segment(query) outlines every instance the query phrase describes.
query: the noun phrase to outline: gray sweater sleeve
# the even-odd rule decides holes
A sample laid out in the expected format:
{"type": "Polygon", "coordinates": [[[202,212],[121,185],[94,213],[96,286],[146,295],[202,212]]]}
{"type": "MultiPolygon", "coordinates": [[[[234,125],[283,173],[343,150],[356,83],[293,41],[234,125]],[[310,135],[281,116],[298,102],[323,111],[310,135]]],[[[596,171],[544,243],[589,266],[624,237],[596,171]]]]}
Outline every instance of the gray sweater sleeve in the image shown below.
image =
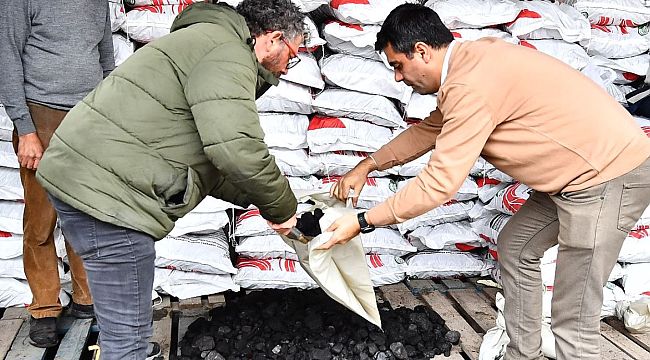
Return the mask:
{"type": "Polygon", "coordinates": [[[100,63],[102,67],[103,71],[103,77],[106,78],[115,67],[114,56],[114,52],[112,36],[112,32],[110,16],[110,11],[108,1],[106,3],[106,20],[105,27],[104,36],[102,40],[99,44],[100,63]]]}
{"type": "Polygon", "coordinates": [[[2,79],[2,86],[0,86],[0,103],[4,104],[8,115],[12,120],[19,135],[22,135],[35,132],[35,127],[28,109],[25,98],[23,65],[21,56],[30,30],[29,9],[29,1],[8,1],[3,3],[3,8],[0,12],[0,65],[0,79],[2,79]]]}

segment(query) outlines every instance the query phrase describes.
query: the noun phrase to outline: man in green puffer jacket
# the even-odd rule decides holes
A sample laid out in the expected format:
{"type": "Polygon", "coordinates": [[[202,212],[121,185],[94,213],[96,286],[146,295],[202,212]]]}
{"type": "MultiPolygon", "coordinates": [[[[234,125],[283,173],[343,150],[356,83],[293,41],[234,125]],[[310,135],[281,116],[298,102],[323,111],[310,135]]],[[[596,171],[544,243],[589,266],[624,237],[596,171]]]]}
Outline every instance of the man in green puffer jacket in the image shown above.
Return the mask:
{"type": "Polygon", "coordinates": [[[37,178],[49,193],[58,213],[67,240],[84,261],[101,333],[101,359],[144,359],[148,338],[151,334],[151,295],[155,259],[154,242],[170,232],[176,220],[189,212],[208,194],[242,206],[255,205],[276,231],[285,232],[295,224],[296,200],[285,177],[281,174],[264,142],[254,100],[271,84],[277,85],[279,76],[296,62],[296,52],[303,39],[303,15],[290,0],[244,0],[236,10],[226,5],[202,3],[193,4],[175,19],[170,34],[138,50],[70,111],[56,132],[38,167],[37,178]]]}

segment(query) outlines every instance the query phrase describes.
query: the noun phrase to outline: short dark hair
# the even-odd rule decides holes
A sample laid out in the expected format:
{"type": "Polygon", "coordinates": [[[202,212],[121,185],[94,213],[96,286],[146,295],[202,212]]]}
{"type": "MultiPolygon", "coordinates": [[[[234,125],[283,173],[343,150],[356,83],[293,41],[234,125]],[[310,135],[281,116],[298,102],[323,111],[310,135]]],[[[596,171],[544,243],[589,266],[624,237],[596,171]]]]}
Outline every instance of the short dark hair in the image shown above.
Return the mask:
{"type": "Polygon", "coordinates": [[[450,30],[444,25],[436,12],[432,9],[423,5],[406,3],[399,6],[392,10],[384,22],[377,36],[375,47],[376,51],[382,51],[390,43],[393,49],[397,52],[411,55],[415,44],[418,42],[423,42],[435,49],[439,49],[447,45],[452,42],[454,38],[450,30]]]}
{"type": "Polygon", "coordinates": [[[237,7],[237,12],[244,17],[248,26],[252,36],[255,37],[262,35],[268,31],[280,31],[284,33],[285,37],[292,39],[304,33],[304,20],[305,16],[295,4],[290,0],[243,0],[237,7]]]}

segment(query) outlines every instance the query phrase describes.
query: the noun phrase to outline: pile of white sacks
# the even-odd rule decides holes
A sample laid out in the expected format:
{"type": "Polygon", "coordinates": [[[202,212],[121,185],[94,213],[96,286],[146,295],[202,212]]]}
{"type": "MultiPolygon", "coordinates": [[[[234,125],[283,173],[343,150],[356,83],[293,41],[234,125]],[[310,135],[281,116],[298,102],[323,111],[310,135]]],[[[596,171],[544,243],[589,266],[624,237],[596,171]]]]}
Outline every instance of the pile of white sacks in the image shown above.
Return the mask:
{"type": "MultiPolygon", "coordinates": [[[[301,62],[256,102],[266,142],[293,190],[326,190],[342,175],[410,125],[421,120],[437,107],[435,95],[420,96],[403,84],[395,82],[393,72],[373,49],[382,22],[393,8],[410,0],[369,0],[365,2],[340,0],[294,0],[306,13],[324,4],[332,18],[318,25],[308,18],[304,22],[311,36],[300,53],[301,62]]],[[[573,1],[572,6],[544,1],[484,0],[432,0],[424,3],[436,11],[458,40],[474,40],[488,35],[537,49],[561,60],[592,78],[621,103],[630,88],[628,84],[648,72],[650,40],[641,25],[650,22],[650,9],[640,0],[573,1]]],[[[510,217],[524,204],[531,190],[480,158],[452,202],[392,228],[383,228],[361,236],[372,280],[376,286],[399,282],[405,278],[437,278],[491,274],[499,282],[497,235],[510,217]]],[[[211,294],[228,290],[274,288],[315,288],[315,282],[302,270],[292,249],[270,228],[255,208],[243,209],[209,197],[176,225],[172,234],[157,243],[155,290],[183,298],[211,294]]],[[[110,0],[116,60],[118,64],[135,51],[134,41],[147,43],[167,34],[175,15],[193,1],[187,0],[132,0],[123,2],[110,0]]],[[[650,282],[643,273],[650,271],[650,209],[627,238],[605,292],[603,315],[612,315],[617,305],[650,294],[650,282]]],[[[372,174],[359,197],[358,208],[368,209],[391,196],[426,165],[430,153],[411,163],[372,174]]],[[[22,207],[17,197],[7,196],[4,184],[0,209],[0,230],[18,236],[22,230],[22,207]]],[[[18,187],[17,164],[10,142],[11,122],[0,119],[0,144],[8,148],[0,154],[0,172],[13,167],[18,187]]],[[[545,294],[544,314],[549,316],[556,249],[550,249],[542,260],[545,294]]],[[[0,251],[0,264],[12,256],[4,245],[0,251]]],[[[638,118],[638,124],[650,133],[650,120],[638,118]]],[[[22,303],[31,297],[23,291],[22,303]]],[[[5,280],[0,269],[0,282],[5,280]]],[[[299,211],[309,205],[300,204],[299,211]]]]}

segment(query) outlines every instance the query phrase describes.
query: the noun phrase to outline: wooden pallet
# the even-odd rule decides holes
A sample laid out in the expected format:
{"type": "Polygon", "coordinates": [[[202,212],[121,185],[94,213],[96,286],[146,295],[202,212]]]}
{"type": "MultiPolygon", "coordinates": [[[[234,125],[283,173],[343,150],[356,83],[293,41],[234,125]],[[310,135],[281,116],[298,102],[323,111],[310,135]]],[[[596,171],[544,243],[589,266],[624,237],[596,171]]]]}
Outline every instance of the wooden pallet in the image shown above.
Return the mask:
{"type": "MultiPolygon", "coordinates": [[[[379,293],[392,304],[412,307],[423,304],[434,310],[445,320],[448,328],[461,332],[461,343],[453,349],[454,353],[466,359],[477,360],[483,335],[491,328],[495,326],[497,312],[495,304],[497,289],[483,286],[477,283],[475,278],[467,280],[443,280],[439,281],[423,280],[408,280],[403,283],[381,287],[379,293]]],[[[601,348],[602,358],[612,359],[641,360],[650,359],[650,334],[631,334],[624,327],[621,321],[615,318],[606,318],[601,323],[601,348]]]]}
{"type": "Polygon", "coordinates": [[[58,347],[47,349],[34,347],[29,342],[29,315],[25,308],[9,308],[5,312],[0,322],[0,359],[15,360],[40,360],[44,359],[67,360],[72,360],[79,359],[86,350],[88,339],[92,331],[97,331],[93,326],[93,319],[76,319],[64,316],[58,324],[58,332],[64,336],[58,347]]]}

